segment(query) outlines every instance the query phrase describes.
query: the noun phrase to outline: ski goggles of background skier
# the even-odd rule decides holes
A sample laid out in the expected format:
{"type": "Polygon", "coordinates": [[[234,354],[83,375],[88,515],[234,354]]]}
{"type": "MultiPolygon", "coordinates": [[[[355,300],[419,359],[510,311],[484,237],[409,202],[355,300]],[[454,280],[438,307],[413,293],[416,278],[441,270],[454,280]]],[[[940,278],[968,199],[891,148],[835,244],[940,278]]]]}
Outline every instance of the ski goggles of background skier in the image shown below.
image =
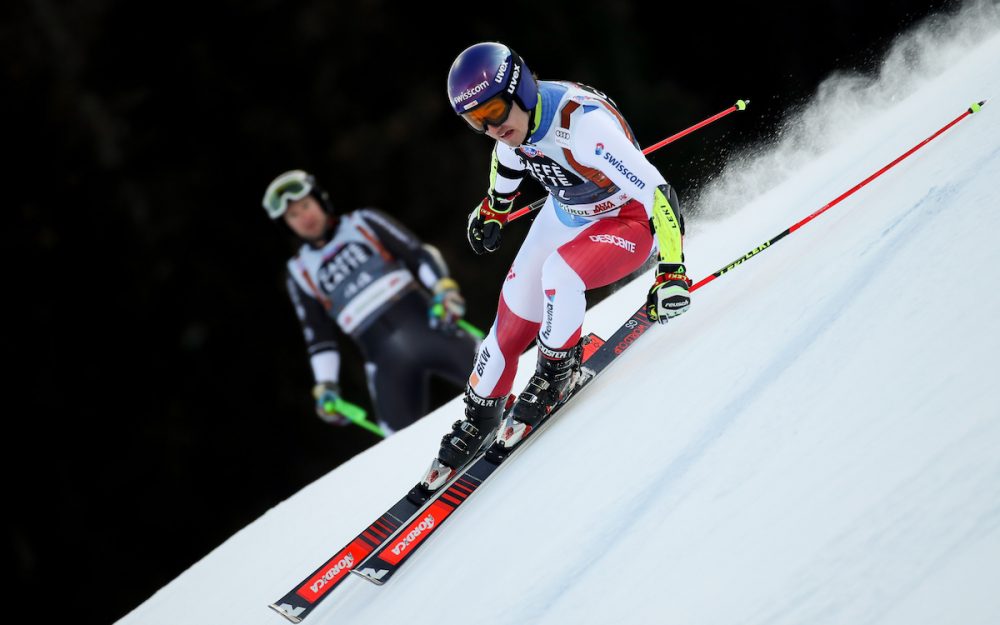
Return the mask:
{"type": "Polygon", "coordinates": [[[467,47],[454,61],[448,77],[448,93],[453,109],[473,130],[495,141],[487,195],[468,217],[468,241],[477,255],[497,250],[522,179],[531,175],[548,190],[548,197],[517,254],[502,286],[496,320],[480,347],[465,393],[465,416],[443,437],[440,450],[421,484],[430,491],[444,485],[452,474],[495,440],[511,448],[569,393],[578,376],[582,356],[581,333],[586,306],[585,291],[618,281],[641,267],[655,249],[659,253],[654,282],[648,293],[646,311],[650,318],[662,322],[687,310],[690,302],[682,249],[683,224],[676,193],[642,153],[628,124],[612,100],[602,93],[584,85],[560,81],[537,81],[519,56],[504,44],[488,42],[467,47]],[[501,420],[515,376],[518,359],[533,339],[537,341],[536,371],[501,426],[501,420]]]}
{"type": "Polygon", "coordinates": [[[432,373],[461,388],[476,347],[476,340],[455,326],[465,313],[465,303],[438,250],[420,240],[402,224],[381,211],[370,208],[336,213],[327,192],[308,171],[292,170],[277,176],[269,185],[261,202],[273,221],[281,220],[302,243],[296,255],[287,262],[287,289],[302,326],[315,381],[313,391],[318,417],[337,426],[351,423],[337,411],[340,404],[340,341],[344,336],[355,342],[363,358],[369,391],[381,429],[386,435],[403,428],[427,413],[430,399],[429,377],[432,373]]]}

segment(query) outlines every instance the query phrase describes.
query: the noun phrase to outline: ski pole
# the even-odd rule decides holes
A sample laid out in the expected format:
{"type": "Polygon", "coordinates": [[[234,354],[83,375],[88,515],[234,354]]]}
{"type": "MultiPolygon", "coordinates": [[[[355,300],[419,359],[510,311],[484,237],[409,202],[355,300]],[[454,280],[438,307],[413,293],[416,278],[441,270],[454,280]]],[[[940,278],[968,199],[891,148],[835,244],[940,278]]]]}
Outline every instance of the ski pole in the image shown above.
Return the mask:
{"type": "Polygon", "coordinates": [[[797,230],[869,183],[924,146],[966,117],[979,111],[986,99],[970,106],[966,111],[900,156],[813,213],[747,253],[710,275],[697,282],[690,288],[692,292],[735,268],[744,262],[755,256],[786,236],[797,230]]]}
{"type": "MultiPolygon", "coordinates": [[[[485,333],[464,319],[458,319],[456,323],[458,327],[477,340],[483,340],[485,333]]],[[[445,312],[443,304],[437,303],[430,309],[430,314],[432,318],[442,318],[445,312]]]]}
{"type": "Polygon", "coordinates": [[[457,321],[457,326],[477,340],[482,340],[485,336],[484,332],[462,318],[457,321]]]}
{"type": "Polygon", "coordinates": [[[336,400],[324,403],[324,408],[328,413],[335,412],[342,415],[353,423],[363,428],[384,438],[386,435],[378,426],[366,419],[367,415],[366,411],[361,407],[340,398],[336,400]]]}
{"type": "MultiPolygon", "coordinates": [[[[643,154],[648,154],[685,136],[736,111],[740,111],[745,110],[749,100],[738,100],[733,106],[712,116],[653,145],[643,149],[643,154]]],[[[507,221],[508,223],[521,217],[530,212],[537,210],[543,206],[547,196],[535,201],[527,206],[520,209],[511,214],[507,221]]]]}

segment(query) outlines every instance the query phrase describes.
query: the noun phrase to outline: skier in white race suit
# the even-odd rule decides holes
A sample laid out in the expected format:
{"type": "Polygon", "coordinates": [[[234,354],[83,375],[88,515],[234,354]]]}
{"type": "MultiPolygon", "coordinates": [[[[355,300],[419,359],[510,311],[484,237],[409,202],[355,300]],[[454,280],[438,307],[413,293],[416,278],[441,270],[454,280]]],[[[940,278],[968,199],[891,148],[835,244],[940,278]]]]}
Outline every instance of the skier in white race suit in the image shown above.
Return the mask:
{"type": "Polygon", "coordinates": [[[536,80],[520,57],[504,44],[488,42],[470,46],[455,59],[448,76],[448,93],[454,111],[475,131],[495,140],[487,195],[468,217],[468,241],[477,255],[497,250],[521,182],[529,174],[549,192],[502,285],[496,320],[479,349],[465,394],[466,414],[443,438],[440,450],[421,484],[433,491],[495,439],[512,448],[564,398],[578,377],[582,356],[581,331],[586,308],[585,291],[618,281],[640,268],[655,250],[659,260],[646,305],[647,316],[661,323],[688,310],[690,302],[682,246],[683,223],[676,193],[643,155],[630,128],[612,100],[595,89],[573,82],[536,80]],[[537,370],[501,425],[519,358],[532,340],[537,340],[537,370]]]}

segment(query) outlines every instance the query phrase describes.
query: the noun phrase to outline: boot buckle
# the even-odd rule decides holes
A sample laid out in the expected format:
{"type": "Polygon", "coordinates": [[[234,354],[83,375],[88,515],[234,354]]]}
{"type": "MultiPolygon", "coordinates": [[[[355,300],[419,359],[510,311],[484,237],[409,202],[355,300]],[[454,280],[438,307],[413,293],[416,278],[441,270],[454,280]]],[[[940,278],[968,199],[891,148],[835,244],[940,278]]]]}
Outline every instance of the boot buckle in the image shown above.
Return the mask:
{"type": "Polygon", "coordinates": [[[534,387],[539,392],[545,391],[549,388],[550,384],[548,380],[544,377],[535,374],[529,382],[528,387],[534,387]]]}

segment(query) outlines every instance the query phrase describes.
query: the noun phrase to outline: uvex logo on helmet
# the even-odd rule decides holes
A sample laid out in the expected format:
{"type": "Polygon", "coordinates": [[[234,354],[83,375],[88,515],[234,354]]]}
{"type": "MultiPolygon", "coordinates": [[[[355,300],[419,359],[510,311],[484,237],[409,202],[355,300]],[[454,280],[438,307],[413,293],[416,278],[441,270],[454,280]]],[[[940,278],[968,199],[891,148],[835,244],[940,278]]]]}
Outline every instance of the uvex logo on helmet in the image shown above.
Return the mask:
{"type": "Polygon", "coordinates": [[[507,89],[507,93],[513,95],[516,91],[520,76],[521,66],[519,63],[515,63],[512,72],[510,83],[507,89]]]}
{"type": "Polygon", "coordinates": [[[453,98],[454,104],[459,104],[470,98],[471,98],[479,94],[483,89],[487,88],[489,84],[488,81],[484,80],[476,85],[467,89],[453,98]]]}

